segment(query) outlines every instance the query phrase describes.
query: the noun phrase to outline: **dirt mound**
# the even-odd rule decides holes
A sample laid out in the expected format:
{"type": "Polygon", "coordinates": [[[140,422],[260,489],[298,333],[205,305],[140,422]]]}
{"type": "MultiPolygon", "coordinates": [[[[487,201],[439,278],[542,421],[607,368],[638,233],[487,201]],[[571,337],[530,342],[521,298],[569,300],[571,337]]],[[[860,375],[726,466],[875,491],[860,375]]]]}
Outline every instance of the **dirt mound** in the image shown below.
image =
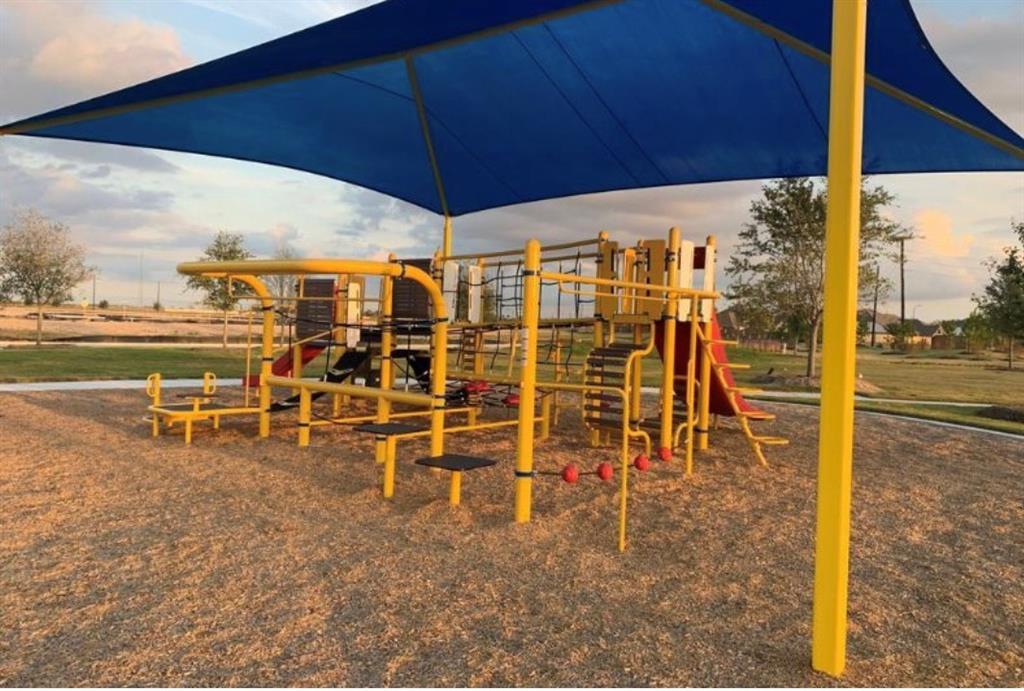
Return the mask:
{"type": "MultiPolygon", "coordinates": [[[[756,377],[752,380],[755,384],[774,388],[819,391],[821,384],[820,377],[795,376],[766,374],[756,377]]],[[[860,376],[859,375],[855,382],[855,392],[859,394],[876,394],[881,393],[885,390],[860,376]]]]}
{"type": "Polygon", "coordinates": [[[1024,407],[996,406],[991,406],[977,411],[978,416],[1001,420],[1024,423],[1024,407]]]}

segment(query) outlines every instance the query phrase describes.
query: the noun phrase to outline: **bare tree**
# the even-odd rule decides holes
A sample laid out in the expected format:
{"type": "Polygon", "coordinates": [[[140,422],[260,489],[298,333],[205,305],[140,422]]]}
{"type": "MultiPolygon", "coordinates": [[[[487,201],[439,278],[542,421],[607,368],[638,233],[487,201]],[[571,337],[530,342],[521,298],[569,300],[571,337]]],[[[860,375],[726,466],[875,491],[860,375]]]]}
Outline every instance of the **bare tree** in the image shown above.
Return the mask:
{"type": "Polygon", "coordinates": [[[20,296],[25,302],[36,306],[36,346],[42,342],[42,305],[60,303],[70,298],[70,290],[89,276],[89,269],[85,264],[85,248],[73,242],[66,224],[50,220],[33,208],[17,213],[14,220],[0,231],[0,292],[20,296]]]}

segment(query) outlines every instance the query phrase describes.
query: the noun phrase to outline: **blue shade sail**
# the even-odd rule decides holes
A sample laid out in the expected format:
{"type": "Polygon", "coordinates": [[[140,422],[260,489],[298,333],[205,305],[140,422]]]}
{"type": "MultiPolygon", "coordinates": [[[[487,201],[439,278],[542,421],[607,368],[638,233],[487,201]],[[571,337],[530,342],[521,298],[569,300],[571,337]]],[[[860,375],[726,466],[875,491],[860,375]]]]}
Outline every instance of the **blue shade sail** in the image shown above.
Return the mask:
{"type": "MultiPolygon", "coordinates": [[[[715,181],[822,174],[826,173],[831,0],[622,0],[618,2],[572,2],[568,0],[392,0],[212,62],[4,127],[6,133],[110,143],[198,153],[261,162],[315,173],[374,189],[436,212],[456,215],[517,203],[600,191],[715,181]]],[[[928,43],[907,0],[873,0],[869,3],[864,158],[864,173],[1024,170],[1024,141],[975,99],[943,65],[928,43]]]]}

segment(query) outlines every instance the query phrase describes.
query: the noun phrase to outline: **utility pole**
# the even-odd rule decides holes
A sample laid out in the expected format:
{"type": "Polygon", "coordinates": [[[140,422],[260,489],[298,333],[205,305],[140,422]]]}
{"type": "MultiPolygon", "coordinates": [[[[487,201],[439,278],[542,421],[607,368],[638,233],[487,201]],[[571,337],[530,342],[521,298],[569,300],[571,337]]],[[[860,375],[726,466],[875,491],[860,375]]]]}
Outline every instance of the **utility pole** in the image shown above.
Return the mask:
{"type": "Polygon", "coordinates": [[[160,297],[161,293],[161,282],[157,281],[156,303],[155,304],[159,307],[157,308],[161,307],[160,297]]]}
{"type": "Polygon", "coordinates": [[[97,272],[94,270],[92,274],[92,308],[95,309],[97,305],[96,300],[96,290],[97,276],[97,272]]]}
{"type": "Polygon", "coordinates": [[[874,296],[873,300],[872,319],[870,327],[870,347],[874,349],[876,342],[876,337],[877,313],[879,291],[880,271],[879,266],[876,261],[875,268],[876,270],[875,275],[874,296]]]}

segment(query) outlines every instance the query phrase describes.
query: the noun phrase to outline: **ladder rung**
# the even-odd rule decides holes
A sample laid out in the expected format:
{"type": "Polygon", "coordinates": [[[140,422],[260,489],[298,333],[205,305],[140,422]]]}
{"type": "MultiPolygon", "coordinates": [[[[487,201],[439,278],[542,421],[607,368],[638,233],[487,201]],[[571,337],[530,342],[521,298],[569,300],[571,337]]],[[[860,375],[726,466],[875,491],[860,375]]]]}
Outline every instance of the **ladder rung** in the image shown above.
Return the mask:
{"type": "Polygon", "coordinates": [[[714,362],[713,366],[720,369],[724,369],[727,368],[737,370],[747,370],[753,367],[749,364],[729,363],[724,363],[714,362]]]}
{"type": "Polygon", "coordinates": [[[751,436],[751,439],[756,442],[763,445],[789,445],[789,439],[781,437],[767,436],[751,436]]]}
{"type": "Polygon", "coordinates": [[[775,420],[776,416],[775,414],[764,412],[766,411],[740,411],[739,415],[752,420],[765,421],[775,420]]]}
{"type": "Polygon", "coordinates": [[[718,345],[735,346],[740,343],[736,340],[714,339],[707,339],[705,342],[712,345],[718,345]]]}
{"type": "Polygon", "coordinates": [[[733,386],[731,387],[726,387],[726,391],[730,393],[750,394],[754,394],[763,392],[763,389],[759,389],[755,388],[738,386],[733,386]]]}

